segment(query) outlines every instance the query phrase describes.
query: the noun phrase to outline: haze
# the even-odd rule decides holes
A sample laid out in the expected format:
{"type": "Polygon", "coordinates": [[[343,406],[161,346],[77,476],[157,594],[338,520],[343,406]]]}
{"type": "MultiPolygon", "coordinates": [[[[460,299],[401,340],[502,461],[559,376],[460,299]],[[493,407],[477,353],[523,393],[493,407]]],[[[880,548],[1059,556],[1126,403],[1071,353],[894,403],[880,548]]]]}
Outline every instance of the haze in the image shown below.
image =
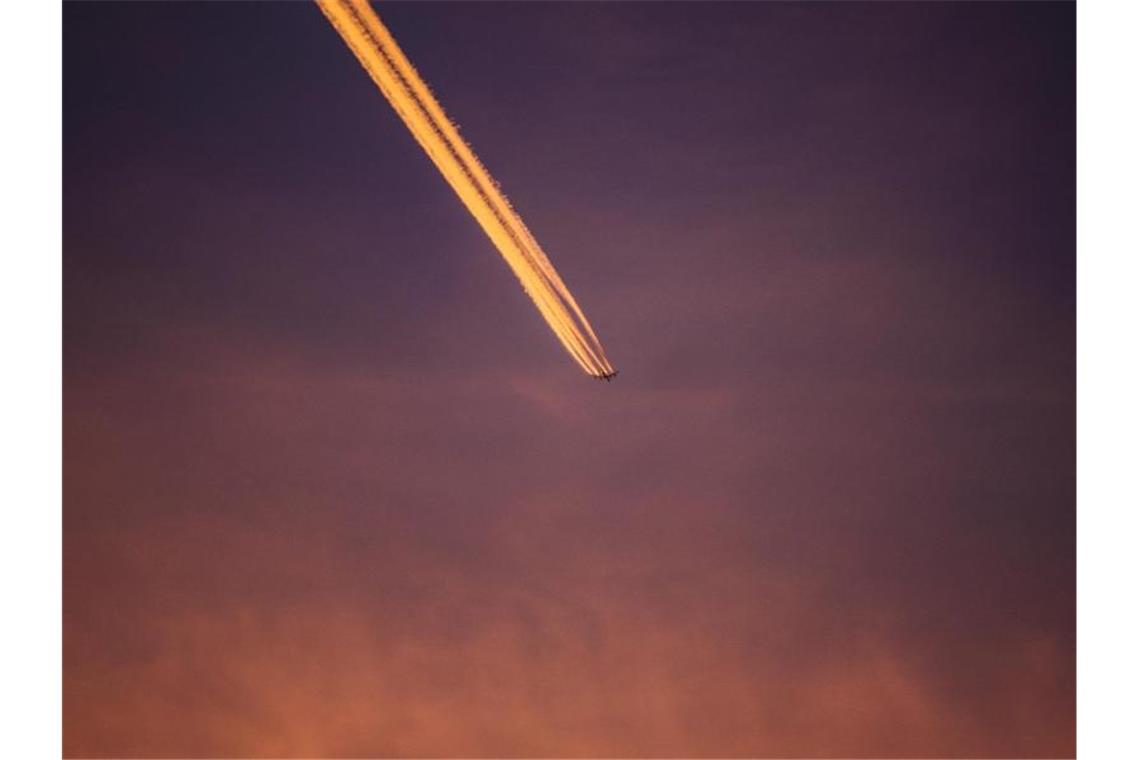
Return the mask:
{"type": "Polygon", "coordinates": [[[1067,4],[385,4],[384,19],[574,287],[623,372],[615,384],[593,383],[576,371],[486,239],[313,4],[64,4],[64,737],[67,756],[1061,756],[1074,754],[1074,6],[1067,4]]]}

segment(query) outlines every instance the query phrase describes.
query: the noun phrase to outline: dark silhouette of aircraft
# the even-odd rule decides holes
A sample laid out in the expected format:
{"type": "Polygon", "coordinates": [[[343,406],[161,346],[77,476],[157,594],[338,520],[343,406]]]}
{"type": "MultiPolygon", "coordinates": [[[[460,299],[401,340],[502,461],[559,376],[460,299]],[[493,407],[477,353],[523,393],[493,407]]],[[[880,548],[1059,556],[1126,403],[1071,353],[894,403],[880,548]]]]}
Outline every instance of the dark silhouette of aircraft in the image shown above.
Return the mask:
{"type": "Polygon", "coordinates": [[[613,371],[613,372],[596,376],[596,379],[601,380],[605,380],[606,382],[610,382],[617,376],[618,372],[617,370],[613,371]]]}

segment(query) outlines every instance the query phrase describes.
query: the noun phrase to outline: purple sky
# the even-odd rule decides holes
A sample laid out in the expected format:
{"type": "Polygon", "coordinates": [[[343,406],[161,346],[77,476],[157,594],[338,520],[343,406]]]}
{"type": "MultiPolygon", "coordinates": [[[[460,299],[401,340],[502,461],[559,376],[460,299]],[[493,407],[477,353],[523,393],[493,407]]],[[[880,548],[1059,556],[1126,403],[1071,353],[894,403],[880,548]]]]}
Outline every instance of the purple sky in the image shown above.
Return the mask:
{"type": "Polygon", "coordinates": [[[309,4],[67,3],[64,9],[64,746],[67,756],[1054,756],[1074,754],[1075,520],[1075,16],[1073,4],[395,4],[378,11],[559,268],[622,374],[613,385],[589,381],[566,357],[502,261],[317,9],[309,4]]]}

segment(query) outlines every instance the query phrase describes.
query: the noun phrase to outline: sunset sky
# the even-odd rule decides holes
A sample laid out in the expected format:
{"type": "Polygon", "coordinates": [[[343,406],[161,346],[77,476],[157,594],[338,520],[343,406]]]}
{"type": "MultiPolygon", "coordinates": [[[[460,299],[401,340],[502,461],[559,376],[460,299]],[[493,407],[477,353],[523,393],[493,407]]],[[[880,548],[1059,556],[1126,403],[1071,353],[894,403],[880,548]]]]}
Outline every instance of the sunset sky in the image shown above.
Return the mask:
{"type": "Polygon", "coordinates": [[[1074,754],[1075,12],[1073,4],[379,4],[380,15],[512,201],[588,314],[620,376],[612,385],[587,379],[564,352],[493,247],[313,3],[68,3],[64,5],[64,752],[69,756],[517,756],[577,757],[1064,756],[1074,754]]]}

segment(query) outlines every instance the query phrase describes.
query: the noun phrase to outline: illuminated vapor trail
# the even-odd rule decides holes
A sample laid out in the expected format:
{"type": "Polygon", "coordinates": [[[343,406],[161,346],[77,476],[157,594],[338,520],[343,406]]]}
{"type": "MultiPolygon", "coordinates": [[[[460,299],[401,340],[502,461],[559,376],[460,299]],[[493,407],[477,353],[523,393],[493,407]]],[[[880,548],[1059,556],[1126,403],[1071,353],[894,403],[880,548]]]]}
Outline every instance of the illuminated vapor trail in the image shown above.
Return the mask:
{"type": "Polygon", "coordinates": [[[615,374],[593,329],[554,267],[477,157],[471,150],[366,0],[316,0],[317,4],[375,82],[422,147],[498,249],[559,340],[584,371],[595,377],[610,377],[615,374]]]}

